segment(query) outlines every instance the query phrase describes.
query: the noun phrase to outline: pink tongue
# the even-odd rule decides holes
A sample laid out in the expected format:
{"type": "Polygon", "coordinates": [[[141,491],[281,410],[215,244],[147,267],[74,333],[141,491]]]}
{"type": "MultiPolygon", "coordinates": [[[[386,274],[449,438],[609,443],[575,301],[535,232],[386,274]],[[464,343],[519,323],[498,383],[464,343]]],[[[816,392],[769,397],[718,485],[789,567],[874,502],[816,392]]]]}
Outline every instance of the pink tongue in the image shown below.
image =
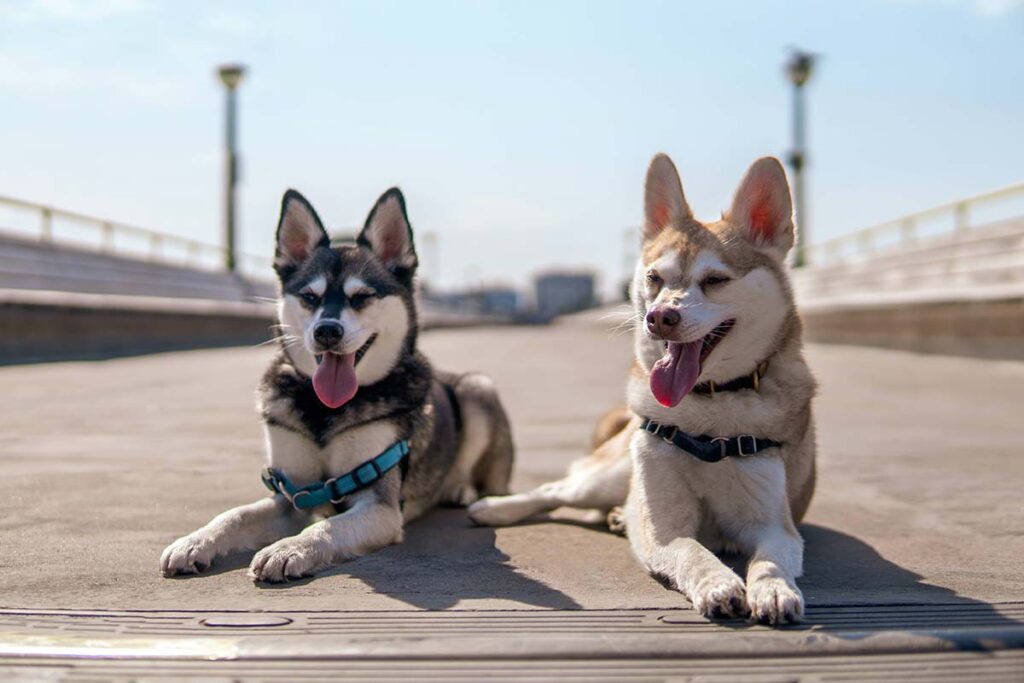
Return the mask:
{"type": "Polygon", "coordinates": [[[345,354],[325,353],[313,376],[313,387],[320,401],[332,409],[337,408],[346,403],[356,394],[358,387],[354,366],[355,362],[355,354],[345,354]]]}
{"type": "Polygon", "coordinates": [[[655,363],[651,371],[650,380],[651,391],[658,402],[667,407],[674,407],[693,389],[700,373],[700,355],[703,341],[698,340],[690,343],[680,343],[670,342],[665,356],[655,363]]]}

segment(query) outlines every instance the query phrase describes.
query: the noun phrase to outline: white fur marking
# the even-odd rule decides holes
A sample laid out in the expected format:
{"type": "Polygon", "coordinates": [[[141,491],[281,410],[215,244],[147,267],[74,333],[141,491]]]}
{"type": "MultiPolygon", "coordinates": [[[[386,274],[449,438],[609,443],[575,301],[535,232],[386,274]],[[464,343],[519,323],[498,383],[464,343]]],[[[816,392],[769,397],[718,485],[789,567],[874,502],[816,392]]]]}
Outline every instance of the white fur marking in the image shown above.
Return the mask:
{"type": "Polygon", "coordinates": [[[306,284],[302,290],[314,294],[317,296],[322,297],[326,289],[326,278],[323,276],[318,276],[306,284]]]}
{"type": "Polygon", "coordinates": [[[285,345],[286,352],[289,358],[298,371],[308,376],[312,376],[315,372],[317,365],[314,357],[310,349],[312,345],[312,325],[315,319],[299,302],[296,297],[287,294],[282,296],[278,303],[278,316],[285,333],[289,335],[288,341],[285,345]]]}
{"type": "Polygon", "coordinates": [[[334,436],[324,449],[323,454],[325,462],[325,474],[330,477],[342,475],[383,452],[397,440],[398,434],[395,425],[388,421],[375,421],[363,426],[343,431],[334,436]]]}
{"type": "Polygon", "coordinates": [[[712,250],[702,250],[694,260],[690,270],[691,277],[695,282],[699,282],[707,275],[711,273],[718,273],[732,277],[733,273],[712,250]]]}
{"type": "Polygon", "coordinates": [[[374,332],[378,335],[377,339],[363,357],[356,367],[356,374],[359,385],[373,384],[388,375],[398,360],[404,345],[409,326],[408,312],[400,296],[389,296],[374,301],[361,311],[356,312],[346,309],[347,316],[343,314],[342,325],[346,326],[345,339],[346,348],[356,351],[374,332]],[[349,340],[349,329],[346,325],[346,319],[358,324],[359,339],[349,340]],[[358,343],[360,346],[349,346],[358,343]]]}
{"type": "Polygon", "coordinates": [[[679,253],[674,249],[667,249],[664,253],[649,266],[647,270],[652,270],[656,271],[663,281],[667,284],[677,283],[681,278],[682,274],[679,264],[679,253]]]}
{"type": "Polygon", "coordinates": [[[351,277],[346,280],[343,287],[343,290],[346,295],[350,297],[359,292],[372,292],[372,288],[370,288],[364,280],[358,277],[351,277]]]}

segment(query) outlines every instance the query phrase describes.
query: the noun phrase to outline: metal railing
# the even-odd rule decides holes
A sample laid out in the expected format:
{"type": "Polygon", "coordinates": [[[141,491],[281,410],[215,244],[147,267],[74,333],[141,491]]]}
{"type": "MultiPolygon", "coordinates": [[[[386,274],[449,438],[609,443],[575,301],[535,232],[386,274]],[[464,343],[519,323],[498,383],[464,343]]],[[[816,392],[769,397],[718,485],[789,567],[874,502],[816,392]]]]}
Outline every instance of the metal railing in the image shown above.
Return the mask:
{"type": "MultiPolygon", "coordinates": [[[[0,220],[0,230],[12,235],[34,237],[42,242],[89,248],[101,253],[170,265],[214,271],[224,269],[226,248],[192,239],[138,227],[29,201],[0,196],[0,209],[6,209],[0,220]],[[17,217],[30,220],[18,222],[17,217]]],[[[271,275],[272,259],[256,255],[239,253],[236,257],[239,272],[257,279],[268,279],[271,275]]]]}
{"type": "Polygon", "coordinates": [[[1012,185],[944,204],[815,244],[807,246],[808,267],[827,266],[838,262],[862,260],[884,249],[907,248],[926,238],[959,233],[1000,220],[1024,217],[1024,181],[1012,185]]]}

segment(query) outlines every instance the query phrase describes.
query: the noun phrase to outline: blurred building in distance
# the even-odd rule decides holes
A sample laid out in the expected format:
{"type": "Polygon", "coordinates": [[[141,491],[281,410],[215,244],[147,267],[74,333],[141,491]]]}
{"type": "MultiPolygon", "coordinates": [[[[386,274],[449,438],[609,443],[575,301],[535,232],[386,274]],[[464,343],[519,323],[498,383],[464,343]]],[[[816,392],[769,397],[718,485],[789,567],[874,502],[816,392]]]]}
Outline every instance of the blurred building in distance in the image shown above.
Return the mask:
{"type": "Polygon", "coordinates": [[[514,288],[506,286],[485,286],[461,290],[441,292],[432,290],[425,282],[420,288],[421,296],[448,310],[485,315],[506,316],[514,316],[519,312],[521,303],[520,294],[514,288]]]}
{"type": "Polygon", "coordinates": [[[518,292],[510,287],[495,286],[482,288],[470,294],[475,294],[478,304],[483,312],[499,315],[515,315],[520,309],[520,297],[518,292]]]}
{"type": "Polygon", "coordinates": [[[559,315],[578,311],[593,307],[597,303],[595,295],[595,275],[589,271],[550,271],[536,276],[534,281],[536,313],[541,319],[549,319],[559,315]]]}
{"type": "Polygon", "coordinates": [[[431,286],[428,281],[421,280],[418,289],[419,306],[421,320],[430,320],[433,327],[454,327],[487,324],[510,324],[530,322],[530,314],[521,310],[521,296],[514,288],[503,286],[482,286],[456,290],[439,290],[431,286]]]}

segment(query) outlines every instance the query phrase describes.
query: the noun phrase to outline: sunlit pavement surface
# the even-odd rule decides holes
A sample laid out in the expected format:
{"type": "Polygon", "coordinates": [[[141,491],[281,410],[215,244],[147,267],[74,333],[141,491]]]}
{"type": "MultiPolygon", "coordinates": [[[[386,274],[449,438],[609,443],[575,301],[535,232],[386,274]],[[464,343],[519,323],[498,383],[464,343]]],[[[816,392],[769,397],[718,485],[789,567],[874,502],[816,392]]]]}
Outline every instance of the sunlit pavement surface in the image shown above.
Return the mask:
{"type": "MultiPolygon", "coordinates": [[[[225,509],[266,495],[258,477],[264,452],[253,406],[253,389],[272,350],[266,347],[176,353],[96,362],[0,367],[0,678],[67,680],[222,678],[226,680],[450,679],[539,680],[574,676],[580,680],[783,680],[814,679],[1024,680],[1024,365],[837,346],[814,346],[807,352],[822,384],[817,404],[820,472],[816,498],[802,532],[808,544],[802,588],[810,606],[806,624],[779,629],[703,620],[688,609],[685,599],[650,578],[633,562],[627,542],[578,517],[496,530],[470,527],[462,510],[441,510],[408,527],[406,542],[311,578],[276,587],[254,585],[244,575],[250,555],[231,557],[200,578],[161,579],[157,563],[162,547],[225,509]]],[[[439,330],[425,334],[423,345],[440,368],[485,370],[496,379],[512,417],[517,445],[516,490],[557,477],[582,452],[596,416],[620,402],[632,341],[593,313],[549,327],[439,330]]]]}

